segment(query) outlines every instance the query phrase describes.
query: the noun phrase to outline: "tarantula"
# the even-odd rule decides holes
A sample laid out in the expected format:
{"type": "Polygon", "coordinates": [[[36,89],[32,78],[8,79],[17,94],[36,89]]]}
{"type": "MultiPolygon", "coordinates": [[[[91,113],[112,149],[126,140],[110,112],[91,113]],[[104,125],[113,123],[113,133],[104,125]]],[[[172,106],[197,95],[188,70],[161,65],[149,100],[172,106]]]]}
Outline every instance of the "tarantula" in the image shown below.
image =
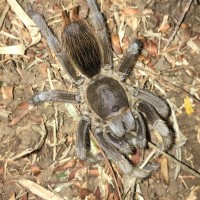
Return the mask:
{"type": "Polygon", "coordinates": [[[142,49],[142,42],[136,39],[131,42],[126,53],[125,53],[117,70],[117,74],[121,82],[112,77],[114,72],[112,65],[112,51],[110,41],[102,15],[95,0],[86,0],[90,10],[90,15],[91,19],[90,23],[85,19],[80,18],[78,14],[78,9],[74,9],[70,17],[66,16],[65,24],[62,34],[62,45],[59,41],[52,33],[41,15],[33,12],[31,5],[28,6],[28,12],[31,17],[46,39],[49,46],[55,53],[59,61],[77,87],[77,93],[54,90],[38,92],[30,99],[29,103],[33,105],[46,101],[51,101],[55,102],[62,101],[81,105],[81,117],[77,128],[76,137],[76,147],[77,157],[85,161],[89,156],[88,142],[89,134],[89,130],[92,129],[95,137],[101,147],[112,161],[113,160],[124,173],[131,174],[139,178],[145,178],[158,167],[155,165],[148,165],[143,169],[135,168],[129,161],[127,156],[132,153],[134,147],[138,147],[144,149],[146,145],[146,125],[143,118],[146,118],[149,123],[159,132],[163,139],[164,148],[168,148],[170,144],[170,132],[164,120],[167,120],[169,113],[168,105],[164,101],[147,90],[132,87],[127,90],[126,80],[138,56],[142,49]],[[127,91],[132,92],[132,97],[138,99],[135,110],[131,108],[130,103],[131,99],[128,100],[127,91]],[[107,75],[102,74],[102,70],[106,71],[107,75]],[[92,126],[91,119],[93,119],[93,124],[92,126]],[[98,125],[94,125],[95,121],[98,125]],[[93,113],[95,116],[91,117],[93,113]],[[108,66],[112,67],[106,68],[108,66]]]}

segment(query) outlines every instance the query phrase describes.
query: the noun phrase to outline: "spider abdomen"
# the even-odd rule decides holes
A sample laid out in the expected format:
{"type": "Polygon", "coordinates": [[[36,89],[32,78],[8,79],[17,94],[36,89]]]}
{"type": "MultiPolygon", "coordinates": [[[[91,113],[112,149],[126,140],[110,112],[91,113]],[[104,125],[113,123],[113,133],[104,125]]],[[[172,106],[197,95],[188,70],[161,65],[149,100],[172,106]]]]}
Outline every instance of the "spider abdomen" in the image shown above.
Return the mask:
{"type": "Polygon", "coordinates": [[[66,47],[66,51],[72,64],[76,66],[81,73],[87,77],[90,78],[94,76],[100,72],[101,66],[101,54],[99,46],[93,31],[85,20],[77,19],[71,21],[67,23],[63,31],[62,38],[63,43],[64,41],[64,46],[66,47]]]}
{"type": "Polygon", "coordinates": [[[129,106],[128,98],[124,89],[118,81],[110,77],[99,77],[90,83],[86,91],[87,99],[93,111],[101,118],[105,120],[111,115],[118,111],[122,108],[128,108],[129,106]]]}

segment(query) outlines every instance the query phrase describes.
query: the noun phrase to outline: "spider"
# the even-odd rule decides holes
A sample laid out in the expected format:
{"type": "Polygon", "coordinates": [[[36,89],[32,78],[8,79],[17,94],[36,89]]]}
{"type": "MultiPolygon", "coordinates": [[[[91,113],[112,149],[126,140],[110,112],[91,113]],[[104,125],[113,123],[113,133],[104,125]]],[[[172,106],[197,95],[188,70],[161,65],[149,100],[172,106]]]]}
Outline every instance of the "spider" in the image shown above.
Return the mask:
{"type": "Polygon", "coordinates": [[[80,104],[81,110],[80,114],[81,116],[77,127],[76,136],[76,154],[79,159],[86,160],[90,157],[89,146],[89,130],[92,129],[95,137],[100,146],[111,160],[126,174],[132,174],[138,178],[144,178],[150,175],[158,166],[150,163],[143,169],[133,166],[129,161],[127,156],[133,152],[134,146],[144,150],[147,142],[146,135],[146,120],[161,134],[163,141],[163,146],[167,149],[171,142],[170,131],[165,122],[168,118],[169,114],[169,108],[166,102],[149,91],[131,86],[126,85],[126,81],[142,49],[142,42],[136,38],[130,43],[128,48],[115,72],[114,72],[112,60],[113,56],[110,41],[102,15],[95,0],[86,0],[90,11],[90,22],[86,19],[82,19],[78,14],[78,9],[73,9],[71,16],[65,15],[65,25],[63,29],[61,38],[62,44],[51,32],[44,19],[40,14],[34,12],[30,4],[28,7],[28,12],[30,16],[42,33],[46,40],[49,46],[54,52],[60,63],[66,71],[77,88],[77,92],[57,91],[59,90],[37,92],[28,102],[34,106],[42,102],[49,101],[57,102],[59,101],[80,104]],[[138,99],[134,109],[130,106],[133,99],[138,99]],[[116,74],[117,79],[112,76],[116,74]]]}

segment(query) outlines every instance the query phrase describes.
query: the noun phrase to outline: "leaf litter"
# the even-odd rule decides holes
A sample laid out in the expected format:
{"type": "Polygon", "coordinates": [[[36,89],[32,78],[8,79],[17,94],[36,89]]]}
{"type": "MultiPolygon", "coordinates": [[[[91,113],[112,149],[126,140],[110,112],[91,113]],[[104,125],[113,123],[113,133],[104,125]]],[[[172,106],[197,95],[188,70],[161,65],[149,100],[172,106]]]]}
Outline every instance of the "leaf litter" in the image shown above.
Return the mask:
{"type": "MultiPolygon", "coordinates": [[[[31,109],[27,101],[36,90],[62,89],[74,88],[69,84],[69,80],[54,59],[45,42],[41,37],[39,30],[25,13],[26,1],[2,0],[0,4],[0,53],[0,70],[1,92],[0,123],[2,131],[0,134],[1,144],[0,160],[2,187],[2,199],[32,199],[36,196],[43,199],[129,199],[133,196],[137,199],[198,199],[198,192],[200,184],[200,179],[198,173],[200,169],[199,150],[200,141],[199,136],[200,88],[199,54],[200,50],[199,22],[198,15],[200,8],[198,1],[149,1],[141,3],[141,1],[124,1],[118,0],[100,1],[100,6],[106,17],[112,40],[113,48],[115,55],[114,60],[117,65],[122,54],[126,50],[129,42],[136,37],[140,38],[145,44],[140,60],[133,69],[134,78],[133,83],[140,87],[144,85],[170,102],[172,113],[171,120],[176,137],[175,148],[170,150],[167,154],[156,149],[146,150],[143,154],[152,156],[148,159],[155,160],[156,151],[163,155],[159,157],[160,169],[150,178],[141,182],[133,179],[127,179],[109,160],[94,164],[78,161],[74,154],[75,132],[78,119],[79,108],[68,104],[64,105],[58,103],[54,105],[47,103],[31,109]],[[159,61],[163,56],[166,60],[159,61]],[[177,192],[174,194],[171,187],[177,192]],[[126,188],[131,188],[126,193],[126,188]]],[[[72,2],[67,0],[58,5],[52,0],[44,4],[49,24],[58,36],[62,20],[60,13],[61,9],[73,8],[72,2]]],[[[99,151],[95,143],[95,153],[101,157],[103,152],[99,151]]],[[[82,10],[83,15],[87,17],[87,5],[82,10]]],[[[37,7],[41,7],[40,1],[35,1],[37,7]]],[[[155,148],[150,143],[150,148],[155,148]]]]}

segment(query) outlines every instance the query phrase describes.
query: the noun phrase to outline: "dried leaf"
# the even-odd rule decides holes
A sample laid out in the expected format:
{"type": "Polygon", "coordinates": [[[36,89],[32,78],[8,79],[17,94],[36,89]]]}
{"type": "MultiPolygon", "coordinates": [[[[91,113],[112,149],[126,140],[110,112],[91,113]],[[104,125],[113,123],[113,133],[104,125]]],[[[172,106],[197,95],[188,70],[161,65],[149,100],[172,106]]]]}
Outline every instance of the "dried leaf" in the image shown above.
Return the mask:
{"type": "Polygon", "coordinates": [[[47,77],[47,69],[48,67],[46,63],[42,63],[38,65],[38,70],[39,68],[40,73],[42,76],[42,77],[44,81],[47,77]]]}
{"type": "Polygon", "coordinates": [[[181,25],[179,33],[180,35],[179,49],[180,49],[186,46],[187,43],[191,36],[191,30],[189,26],[186,24],[185,23],[181,24],[181,25]]]}
{"type": "Polygon", "coordinates": [[[73,117],[74,120],[79,120],[79,116],[76,109],[72,104],[67,103],[66,102],[65,107],[71,117],[73,117]]]}
{"type": "Polygon", "coordinates": [[[158,31],[162,33],[166,33],[171,27],[169,23],[164,24],[162,27],[160,27],[158,31]]]}
{"type": "Polygon", "coordinates": [[[14,86],[12,85],[8,86],[5,86],[1,87],[1,91],[3,99],[6,100],[12,100],[13,98],[13,90],[14,86]]]}
{"type": "Polygon", "coordinates": [[[85,188],[82,188],[79,193],[79,195],[81,199],[86,199],[84,198],[92,193],[90,190],[89,190],[85,188]]]}
{"type": "Polygon", "coordinates": [[[127,7],[121,10],[121,11],[125,16],[129,16],[133,15],[140,14],[140,11],[137,9],[129,7],[127,7]]]}
{"type": "Polygon", "coordinates": [[[182,55],[178,55],[177,58],[176,65],[189,65],[188,61],[186,57],[187,56],[182,55]]]}
{"type": "Polygon", "coordinates": [[[74,168],[77,162],[77,160],[76,159],[72,159],[68,161],[64,164],[65,165],[59,166],[53,171],[55,172],[68,169],[69,168],[74,168]]]}
{"type": "Polygon", "coordinates": [[[194,110],[191,103],[190,98],[187,96],[184,100],[184,107],[186,111],[187,115],[189,115],[193,113],[194,111],[194,110]]]}
{"type": "Polygon", "coordinates": [[[76,166],[77,168],[81,168],[84,167],[84,161],[78,160],[77,161],[76,166]]]}
{"type": "Polygon", "coordinates": [[[200,186],[195,186],[197,187],[193,187],[192,190],[186,200],[198,200],[199,198],[197,195],[197,190],[199,190],[200,188],[200,186]]]}
{"type": "Polygon", "coordinates": [[[141,184],[137,184],[136,187],[136,193],[137,195],[136,196],[138,200],[145,200],[143,196],[142,191],[140,185],[141,184]]]}
{"type": "Polygon", "coordinates": [[[16,200],[14,192],[9,199],[10,200],[16,200]]]}
{"type": "Polygon", "coordinates": [[[114,51],[114,53],[118,55],[121,54],[122,54],[122,50],[120,44],[119,35],[113,35],[111,39],[112,39],[112,47],[114,51]]]}
{"type": "Polygon", "coordinates": [[[99,171],[96,167],[95,169],[90,169],[88,172],[89,175],[95,176],[99,176],[99,171]]]}
{"type": "Polygon", "coordinates": [[[73,170],[72,170],[69,175],[68,178],[69,182],[70,181],[74,178],[76,173],[78,170],[78,168],[77,168],[73,170]]]}
{"type": "Polygon", "coordinates": [[[30,105],[28,102],[23,102],[25,103],[21,103],[16,109],[18,112],[19,110],[19,114],[13,118],[9,124],[8,125],[8,126],[12,126],[16,125],[19,121],[29,113],[34,110],[36,110],[37,107],[31,106],[30,105]]]}
{"type": "Polygon", "coordinates": [[[180,27],[181,29],[185,30],[189,28],[189,25],[185,23],[182,23],[180,27]]]}
{"type": "Polygon", "coordinates": [[[4,119],[5,120],[7,120],[9,116],[12,112],[8,110],[4,109],[0,109],[0,117],[4,119]]]}
{"type": "Polygon", "coordinates": [[[126,36],[124,36],[122,40],[123,46],[122,45],[122,50],[123,52],[127,50],[130,43],[130,39],[126,36]]]}
{"type": "Polygon", "coordinates": [[[158,52],[157,45],[156,43],[150,40],[146,40],[148,41],[144,44],[144,48],[149,52],[147,53],[151,56],[157,57],[158,56],[158,52]]]}
{"type": "Polygon", "coordinates": [[[154,15],[156,13],[151,9],[147,8],[143,10],[142,14],[145,15],[154,15]]]}
{"type": "Polygon", "coordinates": [[[200,40],[198,38],[194,39],[195,38],[190,38],[187,43],[188,46],[195,52],[199,54],[200,54],[200,40]]]}
{"type": "Polygon", "coordinates": [[[119,199],[117,194],[113,193],[110,193],[107,199],[110,200],[118,200],[119,199]]]}
{"type": "Polygon", "coordinates": [[[169,180],[168,165],[168,161],[166,157],[162,156],[157,159],[157,160],[160,165],[161,180],[164,184],[169,185],[169,180]]]}
{"type": "Polygon", "coordinates": [[[25,193],[21,198],[21,200],[28,200],[28,193],[25,193]]]}
{"type": "Polygon", "coordinates": [[[30,169],[33,175],[36,176],[41,172],[40,168],[37,166],[32,165],[31,167],[30,165],[30,169]]]}
{"type": "Polygon", "coordinates": [[[189,67],[189,68],[184,71],[187,73],[188,77],[189,76],[192,78],[197,77],[198,74],[193,67],[189,67]]]}
{"type": "Polygon", "coordinates": [[[68,179],[70,182],[76,175],[77,171],[81,170],[84,168],[82,167],[75,167],[70,173],[68,179]]]}
{"type": "Polygon", "coordinates": [[[165,33],[171,28],[170,24],[168,22],[168,15],[164,15],[162,23],[159,29],[158,28],[158,32],[165,33]]]}
{"type": "Polygon", "coordinates": [[[19,45],[15,45],[11,46],[0,47],[0,54],[9,54],[20,55],[24,55],[25,52],[25,48],[26,49],[24,45],[20,44],[19,45]]]}
{"type": "Polygon", "coordinates": [[[98,185],[94,193],[97,198],[98,199],[102,199],[101,190],[100,192],[100,187],[98,185]]]}
{"type": "Polygon", "coordinates": [[[200,129],[198,129],[197,138],[198,143],[200,144],[200,129]]]}
{"type": "Polygon", "coordinates": [[[40,138],[38,142],[37,140],[37,143],[32,144],[34,145],[27,146],[27,148],[23,148],[21,152],[16,155],[16,154],[12,157],[9,159],[13,161],[25,156],[31,153],[40,149],[41,149],[41,148],[44,144],[45,139],[47,135],[47,132],[43,123],[41,124],[39,125],[41,126],[30,124],[27,125],[27,126],[17,129],[17,134],[20,134],[21,131],[25,131],[25,130],[29,131],[30,129],[30,127],[34,131],[40,134],[40,138]]]}
{"type": "Polygon", "coordinates": [[[128,24],[129,28],[130,26],[133,32],[136,31],[137,31],[138,28],[140,24],[141,20],[141,18],[137,16],[132,16],[134,17],[128,17],[126,20],[127,26],[128,24]]]}
{"type": "Polygon", "coordinates": [[[32,49],[28,49],[26,52],[26,55],[29,57],[30,61],[30,62],[34,60],[36,56],[36,52],[32,49]]]}
{"type": "Polygon", "coordinates": [[[5,170],[3,165],[1,166],[0,164],[0,174],[1,176],[4,175],[5,170]]]}

